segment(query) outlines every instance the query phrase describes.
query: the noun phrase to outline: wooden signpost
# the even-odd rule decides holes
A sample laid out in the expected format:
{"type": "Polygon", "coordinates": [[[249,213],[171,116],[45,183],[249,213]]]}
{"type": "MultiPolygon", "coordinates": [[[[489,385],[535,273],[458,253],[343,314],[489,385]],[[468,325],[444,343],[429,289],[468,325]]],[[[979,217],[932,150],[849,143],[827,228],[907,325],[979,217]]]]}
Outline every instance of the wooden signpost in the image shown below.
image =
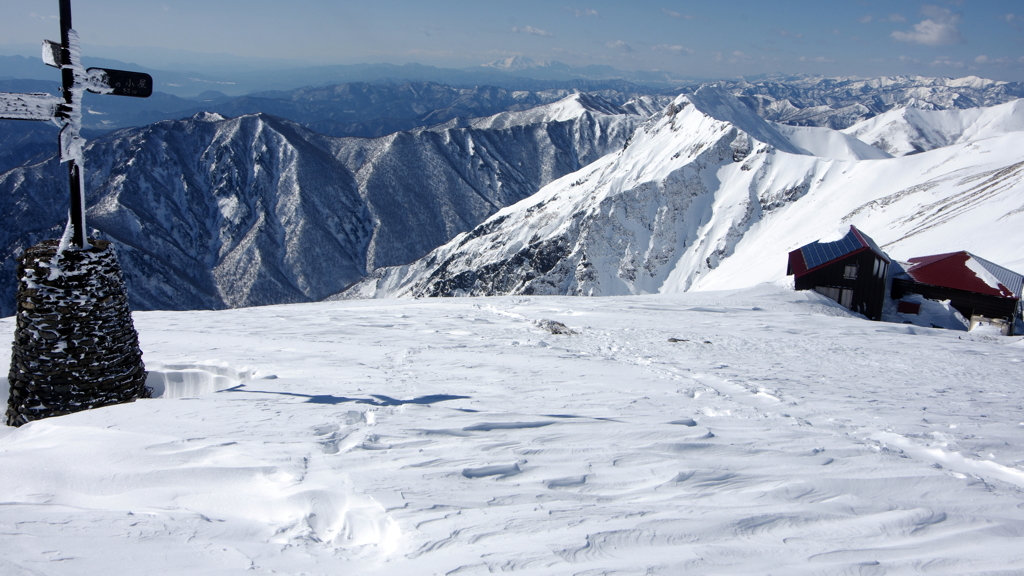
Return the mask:
{"type": "Polygon", "coordinates": [[[59,138],[61,163],[68,163],[70,190],[70,215],[63,239],[48,240],[26,249],[19,259],[18,314],[9,376],[10,391],[6,416],[8,425],[21,426],[31,421],[148,397],[145,367],[131,315],[121,271],[110,242],[103,240],[88,241],[85,217],[85,202],[82,173],[84,139],[80,137],[83,92],[148,98],[153,89],[152,79],[148,74],[82,66],[79,38],[72,26],[70,0],[60,0],[61,42],[43,41],[42,61],[61,70],[63,98],[43,93],[21,94],[0,93],[0,119],[53,121],[62,126],[59,138]]]}
{"type": "Polygon", "coordinates": [[[81,63],[81,53],[78,36],[72,26],[70,0],[59,0],[61,36],[60,44],[44,39],[42,47],[42,58],[45,64],[61,69],[63,98],[43,93],[18,94],[0,93],[0,119],[56,121],[63,125],[59,138],[61,161],[68,164],[70,191],[70,241],[73,246],[80,249],[88,247],[85,214],[84,192],[81,174],[83,140],[80,135],[82,112],[82,97],[84,90],[95,93],[146,98],[152,94],[153,82],[149,74],[99,68],[85,69],[81,63]]]}

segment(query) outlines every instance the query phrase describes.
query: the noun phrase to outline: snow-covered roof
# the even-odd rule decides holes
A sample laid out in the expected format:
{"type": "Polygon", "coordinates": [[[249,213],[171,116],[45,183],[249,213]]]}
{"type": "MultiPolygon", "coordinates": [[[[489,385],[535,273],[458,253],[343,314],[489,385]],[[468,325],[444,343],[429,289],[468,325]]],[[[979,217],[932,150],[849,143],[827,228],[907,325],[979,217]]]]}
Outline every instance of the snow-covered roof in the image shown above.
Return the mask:
{"type": "Polygon", "coordinates": [[[865,250],[871,250],[887,262],[891,261],[872,239],[851,225],[847,234],[842,238],[833,242],[824,242],[816,241],[794,250],[789,253],[790,270],[798,277],[829,264],[835,261],[865,250]]]}
{"type": "Polygon", "coordinates": [[[1024,276],[965,251],[911,258],[909,262],[913,265],[907,270],[907,274],[915,281],[924,284],[962,290],[994,296],[1009,298],[1021,298],[1024,276]]]}

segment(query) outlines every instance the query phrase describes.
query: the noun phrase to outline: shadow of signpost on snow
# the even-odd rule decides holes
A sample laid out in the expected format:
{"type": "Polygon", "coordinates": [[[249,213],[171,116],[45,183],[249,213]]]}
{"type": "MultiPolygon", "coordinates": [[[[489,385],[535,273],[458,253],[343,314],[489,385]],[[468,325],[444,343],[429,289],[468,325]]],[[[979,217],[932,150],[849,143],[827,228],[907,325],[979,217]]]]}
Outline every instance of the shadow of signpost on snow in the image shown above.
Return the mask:
{"type": "Polygon", "coordinates": [[[366,404],[380,407],[413,404],[426,405],[444,401],[471,398],[467,396],[440,394],[428,395],[406,400],[395,399],[385,395],[370,394],[371,398],[351,398],[342,396],[326,395],[315,395],[275,391],[255,390],[244,390],[245,383],[237,386],[219,391],[222,392],[234,392],[272,394],[307,398],[306,403],[335,405],[346,403],[366,404]]]}

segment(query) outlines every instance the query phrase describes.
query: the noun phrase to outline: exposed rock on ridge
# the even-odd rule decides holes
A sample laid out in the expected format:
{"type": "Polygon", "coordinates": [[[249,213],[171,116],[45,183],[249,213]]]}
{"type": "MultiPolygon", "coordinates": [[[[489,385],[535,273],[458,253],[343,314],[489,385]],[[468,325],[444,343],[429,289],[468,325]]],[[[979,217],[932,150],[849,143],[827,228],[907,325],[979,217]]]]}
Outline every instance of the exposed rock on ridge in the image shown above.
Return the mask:
{"type": "Polygon", "coordinates": [[[794,133],[767,123],[722,90],[704,87],[694,95],[680,97],[637,130],[625,149],[550,184],[535,196],[506,209],[413,264],[376,271],[338,297],[450,296],[516,294],[608,295],[687,291],[694,288],[736,288],[785,276],[785,252],[831,232],[837,224],[855,223],[898,257],[972,247],[1012,267],[1020,257],[1014,242],[986,243],[976,230],[995,227],[1009,234],[1024,222],[1021,181],[1020,135],[1011,124],[990,127],[989,138],[897,159],[841,134],[794,133]],[[814,149],[828,149],[832,154],[816,155],[792,142],[793,137],[814,149]]]}
{"type": "MultiPolygon", "coordinates": [[[[410,262],[504,207],[531,195],[548,182],[620,148],[643,117],[637,108],[619,107],[598,98],[576,95],[548,106],[489,119],[459,121],[375,139],[329,138],[282,119],[263,114],[227,119],[212,113],[120,131],[91,143],[85,152],[90,225],[102,236],[116,242],[134,309],[209,309],[317,300],[338,292],[373,268],[410,262]]],[[[16,254],[40,240],[60,236],[66,202],[66,178],[56,160],[0,174],[0,207],[10,217],[0,237],[4,253],[16,254]]],[[[13,314],[13,291],[7,288],[0,303],[0,314],[13,314]]]]}

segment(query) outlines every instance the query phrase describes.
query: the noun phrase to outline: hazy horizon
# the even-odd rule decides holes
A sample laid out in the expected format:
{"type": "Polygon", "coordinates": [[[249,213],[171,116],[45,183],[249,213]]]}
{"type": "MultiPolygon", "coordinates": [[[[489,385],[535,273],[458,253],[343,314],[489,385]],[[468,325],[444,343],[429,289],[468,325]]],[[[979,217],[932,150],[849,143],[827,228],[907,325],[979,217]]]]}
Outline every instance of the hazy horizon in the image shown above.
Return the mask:
{"type": "MultiPolygon", "coordinates": [[[[373,3],[333,3],[320,0],[300,0],[286,4],[257,0],[250,1],[138,3],[118,0],[73,3],[74,24],[88,53],[159,69],[180,66],[265,66],[268,59],[284,66],[302,64],[417,63],[446,68],[467,68],[515,56],[580,66],[607,65],[623,71],[663,71],[687,77],[721,78],[779,73],[869,77],[888,75],[958,76],[974,75],[1001,80],[1024,80],[1024,13],[1018,3],[1007,1],[882,2],[869,0],[833,3],[787,0],[768,4],[743,0],[727,4],[638,1],[629,5],[599,0],[582,4],[554,4],[532,1],[509,4],[485,4],[454,0],[429,4],[395,0],[373,3]]],[[[1,0],[0,53],[30,55],[42,39],[58,37],[57,1],[30,3],[1,0]]]]}

